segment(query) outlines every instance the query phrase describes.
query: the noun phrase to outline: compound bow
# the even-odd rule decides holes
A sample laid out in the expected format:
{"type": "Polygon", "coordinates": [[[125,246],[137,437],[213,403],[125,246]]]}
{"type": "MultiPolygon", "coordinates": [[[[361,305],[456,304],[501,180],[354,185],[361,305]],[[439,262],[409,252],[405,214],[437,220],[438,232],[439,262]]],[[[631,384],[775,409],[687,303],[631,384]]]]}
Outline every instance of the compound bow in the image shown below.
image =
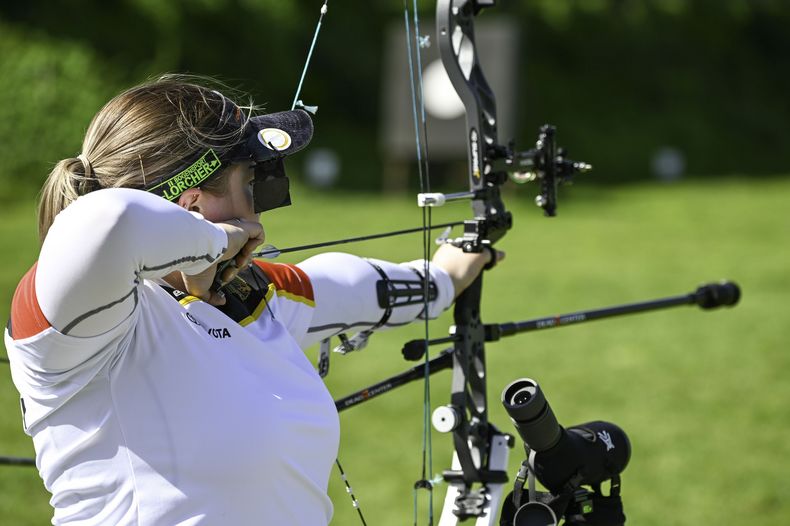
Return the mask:
{"type": "MultiPolygon", "coordinates": [[[[426,40],[420,34],[415,1],[413,48],[407,7],[404,7],[417,141],[417,157],[420,164],[421,186],[418,202],[425,209],[453,200],[470,199],[474,218],[465,221],[462,237],[443,240],[469,252],[491,251],[494,259],[493,245],[512,227],[512,218],[501,198],[500,188],[512,174],[518,181],[539,179],[541,190],[535,201],[548,217],[556,214],[556,185],[569,179],[574,172],[589,170],[589,165],[568,160],[556,146],[553,126],[543,126],[535,148],[521,152],[514,151],[512,144],[503,147],[498,140],[495,96],[486,79],[479,62],[474,31],[475,17],[485,8],[495,6],[495,0],[436,0],[436,36],[443,65],[465,108],[469,191],[450,194],[430,193],[427,173],[427,148],[425,144],[425,114],[422,102],[420,48],[426,40]]],[[[425,359],[424,376],[427,385],[431,364],[427,351],[429,343],[453,342],[453,348],[443,355],[444,366],[451,357],[453,370],[450,404],[435,410],[432,421],[439,431],[452,432],[454,448],[453,467],[442,475],[449,485],[440,525],[447,525],[474,517],[478,526],[493,524],[504,484],[508,478],[505,472],[511,437],[497,430],[488,420],[484,342],[495,338],[481,321],[480,308],[483,281],[481,274],[455,301],[453,325],[450,338],[430,342],[427,325],[425,339],[407,343],[403,354],[408,359],[425,359]]],[[[340,410],[393,388],[392,383],[383,383],[336,402],[340,410]]],[[[429,259],[427,234],[432,228],[429,212],[424,214],[425,260],[429,259]]],[[[417,482],[416,488],[432,489],[423,464],[423,479],[417,482]]],[[[412,380],[419,371],[417,367],[401,378],[407,381],[412,380]]],[[[432,504],[429,508],[429,523],[433,523],[432,504]]],[[[322,8],[322,17],[326,12],[326,2],[322,8]]],[[[427,302],[427,290],[423,295],[427,302]]]]}
{"type": "MultiPolygon", "coordinates": [[[[439,204],[450,198],[471,198],[473,219],[465,221],[463,236],[447,241],[470,253],[488,250],[512,228],[512,217],[502,201],[500,189],[512,172],[522,177],[539,179],[542,188],[535,202],[550,216],[556,214],[556,192],[558,183],[570,177],[573,172],[586,170],[590,166],[564,159],[555,146],[553,128],[544,126],[535,148],[524,152],[515,152],[512,145],[501,146],[497,133],[497,117],[495,95],[483,74],[475,42],[474,21],[482,9],[494,6],[496,0],[436,0],[436,34],[441,59],[449,77],[465,108],[469,192],[448,196],[437,194],[421,194],[419,201],[424,207],[439,204]]],[[[508,448],[512,446],[510,437],[497,430],[488,420],[485,353],[486,329],[481,320],[480,304],[483,279],[482,274],[457,298],[454,309],[454,326],[451,330],[453,370],[449,405],[436,410],[432,421],[439,431],[452,431],[454,448],[453,469],[444,472],[444,479],[450,484],[440,522],[443,526],[474,517],[479,526],[493,524],[504,484],[508,479],[506,473],[508,448]]]]}

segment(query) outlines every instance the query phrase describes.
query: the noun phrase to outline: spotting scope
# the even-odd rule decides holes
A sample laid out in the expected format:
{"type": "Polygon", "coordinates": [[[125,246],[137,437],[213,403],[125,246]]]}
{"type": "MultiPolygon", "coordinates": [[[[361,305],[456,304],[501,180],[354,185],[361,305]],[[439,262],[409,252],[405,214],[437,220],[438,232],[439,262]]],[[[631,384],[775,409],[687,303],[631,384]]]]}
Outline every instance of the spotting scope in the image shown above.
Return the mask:
{"type": "Polygon", "coordinates": [[[602,421],[593,421],[564,429],[558,422],[538,383],[528,377],[512,381],[502,392],[502,402],[529,452],[535,452],[533,469],[536,477],[551,493],[558,494],[581,485],[597,485],[616,476],[624,470],[628,463],[631,449],[629,439],[623,430],[615,424],[602,421]]]}

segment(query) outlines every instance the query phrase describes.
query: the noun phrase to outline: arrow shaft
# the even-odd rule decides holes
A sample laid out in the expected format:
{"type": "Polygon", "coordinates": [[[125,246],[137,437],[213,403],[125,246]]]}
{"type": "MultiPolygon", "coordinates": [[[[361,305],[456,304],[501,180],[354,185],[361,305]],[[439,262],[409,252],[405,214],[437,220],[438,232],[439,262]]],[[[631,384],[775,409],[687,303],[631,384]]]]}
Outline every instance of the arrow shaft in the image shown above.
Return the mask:
{"type": "Polygon", "coordinates": [[[264,250],[253,254],[253,257],[264,257],[269,254],[280,253],[278,254],[314,249],[343,244],[377,239],[413,233],[422,232],[426,230],[431,230],[456,226],[463,225],[463,221],[457,221],[432,225],[424,227],[418,227],[383,233],[367,235],[324,242],[303,245],[281,249],[264,250]]]}

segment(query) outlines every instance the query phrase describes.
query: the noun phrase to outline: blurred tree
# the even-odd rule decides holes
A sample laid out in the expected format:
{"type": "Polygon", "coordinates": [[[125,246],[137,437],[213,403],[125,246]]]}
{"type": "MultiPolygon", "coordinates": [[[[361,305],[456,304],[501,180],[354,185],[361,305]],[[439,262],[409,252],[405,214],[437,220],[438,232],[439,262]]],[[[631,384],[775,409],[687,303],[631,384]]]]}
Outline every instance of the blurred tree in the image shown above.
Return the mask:
{"type": "Polygon", "coordinates": [[[92,116],[113,92],[113,70],[107,69],[88,47],[75,43],[66,43],[47,37],[41,32],[22,32],[0,21],[0,98],[0,199],[16,199],[29,195],[37,190],[46,174],[58,159],[79,153],[81,136],[92,116]]]}
{"type": "MultiPolygon", "coordinates": [[[[648,176],[650,158],[660,147],[672,146],[686,154],[688,172],[697,175],[729,173],[786,173],[790,84],[789,51],[790,5],[780,0],[539,0],[502,2],[483,16],[514,16],[523,28],[519,146],[529,147],[539,125],[550,121],[558,126],[561,139],[574,156],[596,164],[595,180],[641,180],[648,176]]],[[[0,197],[12,195],[5,188],[21,176],[35,189],[55,160],[78,151],[82,132],[90,117],[110,95],[149,76],[168,71],[190,72],[215,76],[248,91],[269,110],[289,108],[323,0],[127,0],[123,2],[76,0],[58,3],[30,0],[0,3],[0,109],[0,140],[4,151],[0,163],[0,197]],[[46,147],[37,139],[46,131],[46,147]]],[[[342,185],[366,188],[378,186],[381,169],[377,139],[382,49],[386,25],[402,21],[402,1],[374,0],[359,3],[331,2],[302,96],[305,103],[320,106],[315,144],[332,148],[342,158],[342,185]]],[[[432,18],[434,1],[420,0],[421,16],[432,18]]]]}
{"type": "Polygon", "coordinates": [[[591,2],[538,0],[519,4],[526,31],[524,85],[529,86],[521,121],[533,129],[546,120],[557,124],[564,141],[579,158],[590,159],[596,166],[596,179],[642,180],[647,174],[650,156],[661,146],[674,146],[686,154],[689,172],[698,175],[736,173],[743,174],[786,173],[789,157],[782,146],[789,138],[786,123],[790,117],[790,68],[780,67],[790,55],[790,39],[786,28],[790,20],[790,7],[786,2],[731,0],[651,0],[647,1],[597,0],[591,2]]]}

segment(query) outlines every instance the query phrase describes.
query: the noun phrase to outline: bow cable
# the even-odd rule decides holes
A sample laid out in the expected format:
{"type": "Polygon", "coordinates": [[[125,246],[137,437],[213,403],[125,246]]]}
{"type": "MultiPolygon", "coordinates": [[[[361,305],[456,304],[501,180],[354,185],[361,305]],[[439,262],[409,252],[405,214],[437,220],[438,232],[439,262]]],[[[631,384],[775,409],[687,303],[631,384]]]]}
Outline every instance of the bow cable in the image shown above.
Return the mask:
{"type": "MultiPolygon", "coordinates": [[[[429,43],[420,36],[419,19],[416,0],[413,0],[414,38],[414,51],[411,44],[412,39],[409,20],[409,8],[406,0],[404,0],[404,17],[414,125],[420,187],[422,193],[430,193],[427,130],[423,92],[421,57],[421,48],[429,43]],[[418,102],[420,111],[418,117],[418,102]]],[[[432,450],[430,421],[431,417],[430,384],[430,359],[426,351],[424,365],[423,440],[421,478],[414,484],[414,525],[417,526],[418,502],[418,491],[425,488],[428,492],[428,517],[429,525],[433,526],[433,481],[429,479],[432,472],[432,450]]],[[[430,276],[429,259],[430,253],[431,207],[422,207],[423,235],[424,285],[424,306],[423,310],[426,343],[430,338],[429,329],[429,282],[430,276]]]]}

